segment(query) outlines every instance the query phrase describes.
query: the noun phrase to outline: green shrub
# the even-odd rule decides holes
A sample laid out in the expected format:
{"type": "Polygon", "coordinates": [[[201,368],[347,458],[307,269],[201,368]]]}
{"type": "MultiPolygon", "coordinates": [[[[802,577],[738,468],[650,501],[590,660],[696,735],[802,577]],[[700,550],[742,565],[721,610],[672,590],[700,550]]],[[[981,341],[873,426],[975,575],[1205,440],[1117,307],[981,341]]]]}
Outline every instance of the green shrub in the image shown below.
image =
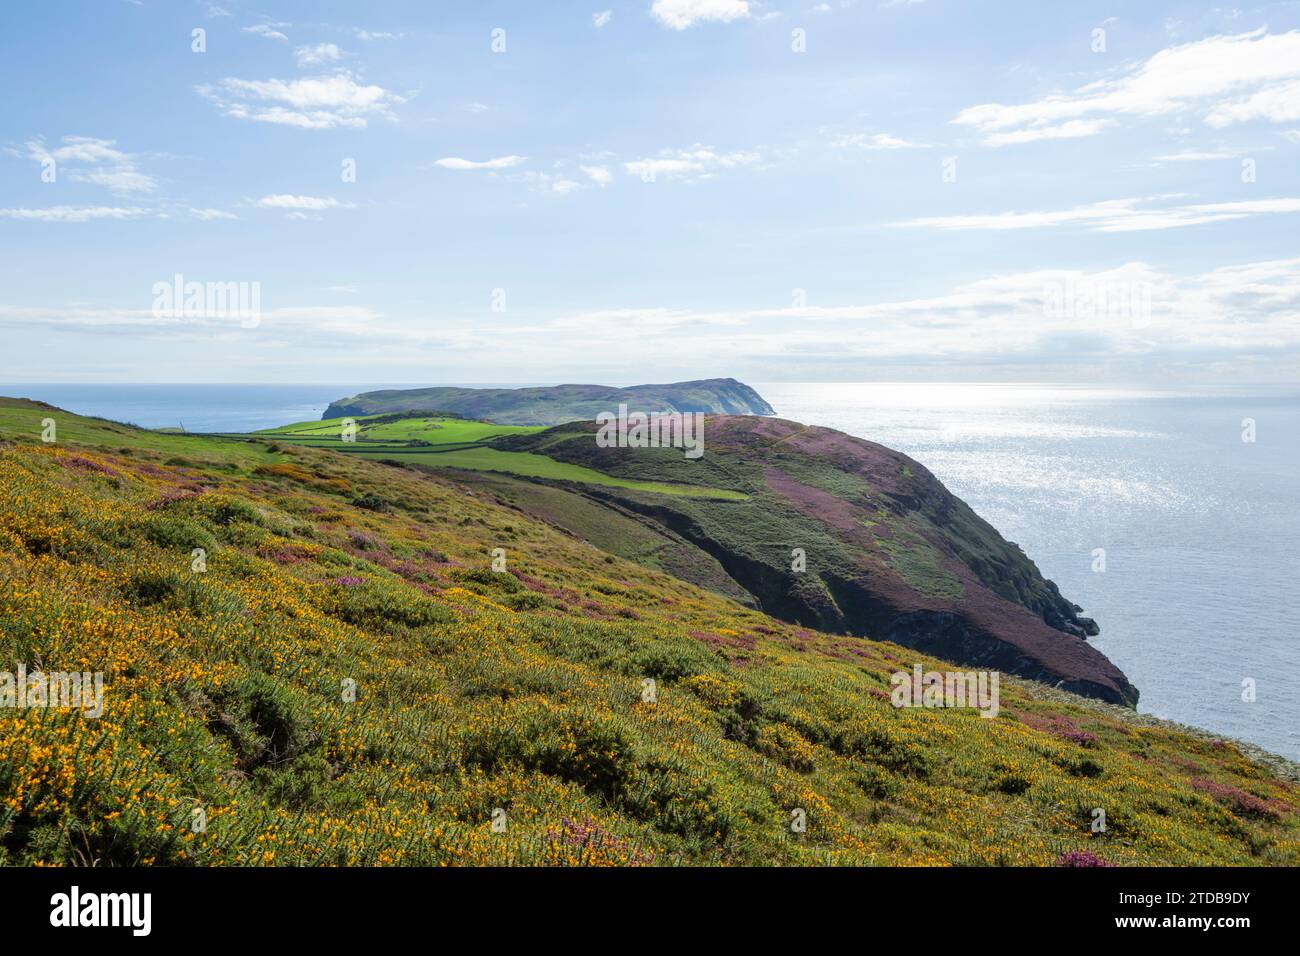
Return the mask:
{"type": "Polygon", "coordinates": [[[202,548],[209,551],[215,548],[216,544],[215,540],[207,528],[197,521],[176,515],[159,514],[150,517],[144,524],[143,533],[146,539],[164,548],[189,551],[195,548],[202,548]]]}
{"type": "Polygon", "coordinates": [[[213,523],[225,527],[241,522],[259,526],[264,525],[264,518],[259,510],[247,502],[222,495],[212,495],[194,499],[197,509],[213,523]]]}
{"type": "Polygon", "coordinates": [[[452,618],[451,611],[445,606],[402,586],[374,580],[366,580],[361,583],[353,583],[350,579],[344,583],[330,583],[320,599],[319,606],[326,613],[357,627],[382,629],[385,624],[397,624],[416,627],[448,623],[452,618]]]}
{"type": "Polygon", "coordinates": [[[263,672],[251,672],[242,681],[213,693],[208,727],[231,743],[241,767],[246,771],[286,765],[320,744],[318,735],[311,730],[306,708],[296,702],[288,687],[263,672]]]}
{"type": "Polygon", "coordinates": [[[556,606],[543,595],[532,591],[522,591],[509,595],[502,603],[506,606],[518,611],[533,610],[545,607],[552,607],[556,606]]]}
{"type": "Polygon", "coordinates": [[[590,793],[610,799],[621,795],[632,766],[631,744],[624,731],[611,720],[573,711],[536,708],[518,712],[507,711],[500,720],[470,732],[463,741],[462,759],[465,764],[492,773],[509,766],[551,775],[578,785],[590,793]]]}
{"type": "Polygon", "coordinates": [[[174,611],[188,611],[197,615],[215,615],[227,610],[232,595],[219,593],[209,590],[203,583],[201,574],[187,570],[183,571],[143,572],[132,577],[122,588],[123,596],[136,607],[159,607],[174,611]]]}
{"type": "Polygon", "coordinates": [[[657,642],[638,648],[632,655],[628,672],[634,675],[651,677],[663,683],[670,683],[692,676],[717,670],[717,660],[711,652],[696,642],[677,643],[657,642]]]}

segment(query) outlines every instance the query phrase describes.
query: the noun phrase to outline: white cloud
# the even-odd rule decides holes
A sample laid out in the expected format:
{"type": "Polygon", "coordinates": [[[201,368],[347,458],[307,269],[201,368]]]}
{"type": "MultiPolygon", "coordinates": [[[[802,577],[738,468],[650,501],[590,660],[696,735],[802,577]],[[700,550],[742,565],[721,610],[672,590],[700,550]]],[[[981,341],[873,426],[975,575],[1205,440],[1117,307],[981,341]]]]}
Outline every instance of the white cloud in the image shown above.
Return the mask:
{"type": "Polygon", "coordinates": [[[607,167],[596,165],[592,166],[582,165],[580,167],[581,172],[594,182],[602,187],[609,185],[613,179],[613,175],[607,167]]]}
{"type": "Polygon", "coordinates": [[[332,43],[321,43],[313,46],[300,46],[295,48],[294,52],[298,67],[317,66],[341,60],[343,54],[339,47],[332,43]]]}
{"type": "MultiPolygon", "coordinates": [[[[551,173],[542,171],[529,170],[508,176],[510,181],[524,183],[531,189],[535,191],[563,195],[567,195],[585,188],[585,184],[570,178],[562,172],[551,173]]],[[[564,164],[556,163],[556,170],[560,169],[564,164]]]]}
{"type": "Polygon", "coordinates": [[[830,147],[840,149],[855,148],[867,150],[889,150],[923,148],[929,148],[927,144],[910,141],[885,133],[879,133],[869,136],[864,133],[840,134],[830,141],[830,147]]]}
{"type": "Polygon", "coordinates": [[[474,161],[456,157],[444,157],[435,161],[435,165],[444,168],[454,170],[474,170],[487,169],[491,170],[508,168],[516,166],[525,161],[525,157],[514,155],[510,155],[481,161],[474,161]]]}
{"type": "Polygon", "coordinates": [[[1300,350],[1300,258],[1222,267],[1203,274],[1175,275],[1136,261],[1105,270],[1049,269],[989,276],[930,297],[859,304],[703,311],[686,308],[652,307],[596,310],[557,317],[534,340],[518,335],[512,344],[521,348],[558,348],[595,330],[618,328],[647,333],[678,327],[691,327],[690,348],[699,352],[724,351],[734,363],[772,362],[775,369],[796,361],[815,363],[865,363],[1052,362],[1075,361],[1083,348],[1105,363],[1130,357],[1189,356],[1194,362],[1212,353],[1217,361],[1244,354],[1270,357],[1279,349],[1300,350]]]}
{"type": "Polygon", "coordinates": [[[95,169],[77,172],[72,175],[75,180],[105,187],[118,194],[145,193],[155,191],[157,184],[153,177],[133,168],[116,167],[109,169],[95,169]]]}
{"type": "Polygon", "coordinates": [[[207,17],[212,18],[227,17],[231,16],[230,11],[220,6],[211,3],[207,8],[207,17]]]}
{"type": "Polygon", "coordinates": [[[229,212],[212,208],[190,208],[189,211],[192,216],[202,221],[227,220],[235,220],[239,217],[229,212]]]}
{"type": "Polygon", "coordinates": [[[769,317],[762,311],[744,313],[702,312],[685,308],[655,307],[626,307],[589,310],[562,316],[547,323],[547,328],[571,332],[598,331],[602,329],[619,328],[631,334],[656,332],[686,325],[696,329],[707,326],[737,328],[754,319],[769,317]]]}
{"type": "Polygon", "coordinates": [[[1180,205],[1151,206],[1152,199],[1120,199],[1082,205],[1060,210],[926,217],[894,223],[894,226],[932,228],[948,231],[997,231],[1069,226],[1081,226],[1097,232],[1126,232],[1160,230],[1247,218],[1251,216],[1300,212],[1300,198],[1283,198],[1180,205]]]}
{"type": "Polygon", "coordinates": [[[99,139],[91,137],[65,136],[62,140],[63,146],[50,151],[45,150],[42,139],[28,142],[29,154],[34,158],[49,156],[61,162],[78,162],[95,164],[103,162],[118,164],[128,162],[128,157],[115,148],[115,141],[99,139]]]}
{"type": "MultiPolygon", "coordinates": [[[[180,328],[201,336],[215,330],[237,328],[226,315],[170,315],[147,308],[98,307],[79,304],[62,307],[23,307],[0,304],[0,324],[29,324],[44,328],[53,327],[87,331],[119,330],[140,335],[162,332],[172,335],[180,328]]],[[[375,327],[383,316],[371,306],[311,306],[284,307],[260,311],[260,329],[298,330],[353,336],[386,331],[375,327]]],[[[386,330],[396,337],[404,335],[400,330],[386,330]]]]}
{"type": "Polygon", "coordinates": [[[696,145],[687,149],[661,151],[659,156],[624,162],[624,172],[648,180],[662,178],[681,178],[693,181],[711,178],[721,170],[754,165],[762,161],[761,153],[754,151],[740,151],[728,153],[718,153],[710,147],[696,145]]]}
{"type": "Polygon", "coordinates": [[[976,128],[990,145],[1005,145],[1049,138],[1065,138],[1094,135],[1122,117],[1154,117],[1188,111],[1198,111],[1206,123],[1216,128],[1256,119],[1278,122],[1300,120],[1300,31],[1270,35],[1263,29],[1246,34],[1216,36],[1162,50],[1118,77],[1096,81],[1068,93],[1055,94],[1024,104],[985,103],[962,110],[951,122],[976,128]]]}
{"type": "Polygon", "coordinates": [[[101,219],[120,220],[139,218],[150,214],[148,210],[136,207],[83,206],[81,207],[62,205],[53,207],[35,208],[14,208],[0,209],[0,218],[34,221],[83,223],[88,221],[101,219]]]}
{"type": "Polygon", "coordinates": [[[595,28],[600,30],[604,27],[611,21],[613,14],[613,10],[604,10],[592,14],[592,21],[595,28]]]}
{"type": "Polygon", "coordinates": [[[1016,145],[1034,141],[1079,138],[1095,135],[1113,123],[1106,119],[1087,120],[1068,120],[1061,124],[1037,125],[1031,127],[1003,132],[991,132],[986,135],[985,142],[993,146],[1016,145]]]}
{"type": "Polygon", "coordinates": [[[1194,150],[1184,152],[1166,152],[1165,155],[1152,157],[1159,163],[1202,163],[1209,160],[1232,159],[1236,156],[1236,152],[1198,152],[1194,150]]]}
{"type": "MultiPolygon", "coordinates": [[[[1206,115],[1206,121],[1210,126],[1218,128],[1242,122],[1260,119],[1272,122],[1292,122],[1300,119],[1300,80],[1290,83],[1270,85],[1238,100],[1218,104],[1206,115]]],[[[1300,65],[1295,71],[1300,74],[1300,65]]],[[[1300,49],[1295,54],[1300,57],[1300,49]]]]}
{"type": "Polygon", "coordinates": [[[288,41],[288,36],[275,28],[278,26],[287,26],[287,24],[273,24],[264,23],[242,28],[243,32],[261,36],[270,39],[284,41],[288,41]]]}
{"type": "Polygon", "coordinates": [[[261,81],[227,78],[215,84],[204,84],[196,87],[196,92],[213,102],[229,117],[288,125],[306,129],[329,129],[341,127],[364,128],[371,118],[396,119],[392,109],[406,99],[375,84],[359,84],[346,70],[335,74],[290,80],[270,79],[261,81]]]}
{"type": "Polygon", "coordinates": [[[607,367],[607,357],[582,345],[614,328],[635,336],[688,328],[691,334],[656,337],[656,360],[670,364],[698,362],[700,355],[725,355],[730,367],[768,370],[931,366],[944,369],[1067,365],[1111,368],[1132,361],[1221,369],[1291,361],[1300,353],[1300,258],[1227,265],[1210,271],[1175,274],[1137,260],[1095,271],[1056,268],[992,275],[916,298],[843,304],[704,310],[667,305],[600,308],[522,322],[442,315],[433,323],[423,314],[396,320],[366,305],[300,305],[262,311],[262,340],[253,340],[223,317],[184,318],[154,315],[147,305],[117,308],[75,303],[61,307],[0,306],[0,324],[93,333],[115,330],[140,338],[189,336],[215,344],[224,336],[236,336],[241,361],[261,363],[281,347],[300,358],[305,347],[323,355],[342,347],[352,364],[364,348],[386,366],[427,366],[431,356],[452,353],[482,369],[508,367],[535,371],[565,363],[574,368],[607,367]],[[266,332],[285,332],[284,338],[267,339],[266,332]],[[307,340],[288,335],[311,330],[307,340]]]}
{"type": "Polygon", "coordinates": [[[340,201],[332,197],[322,197],[288,194],[276,194],[263,197],[255,201],[254,205],[259,208],[317,212],[337,208],[352,208],[352,204],[340,201]]]}
{"type": "Polygon", "coordinates": [[[64,136],[59,147],[50,149],[40,137],[25,143],[25,157],[39,163],[54,162],[55,173],[72,181],[88,183],[104,187],[115,193],[124,195],[154,192],[158,186],[157,179],[139,169],[139,157],[116,149],[116,141],[82,136],[64,136]]]}
{"type": "Polygon", "coordinates": [[[651,16],[672,29],[683,30],[698,22],[712,21],[717,22],[728,22],[749,17],[751,12],[748,0],[654,0],[650,9],[651,16]]]}
{"type": "Polygon", "coordinates": [[[1222,151],[1186,151],[1178,153],[1158,155],[1152,158],[1157,162],[1190,162],[1223,160],[1235,158],[1241,154],[1234,152],[1222,151]]]}

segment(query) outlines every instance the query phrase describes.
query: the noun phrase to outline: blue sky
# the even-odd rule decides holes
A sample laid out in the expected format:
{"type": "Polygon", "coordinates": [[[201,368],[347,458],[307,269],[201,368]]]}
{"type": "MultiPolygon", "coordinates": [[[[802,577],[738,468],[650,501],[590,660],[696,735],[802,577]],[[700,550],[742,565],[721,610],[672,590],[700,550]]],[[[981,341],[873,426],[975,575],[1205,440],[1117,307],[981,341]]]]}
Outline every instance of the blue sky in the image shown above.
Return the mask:
{"type": "Polygon", "coordinates": [[[663,381],[725,374],[756,381],[977,380],[1255,383],[1295,381],[1300,362],[1300,2],[1234,8],[1185,3],[1134,4],[681,0],[426,3],[53,1],[0,10],[0,253],[4,264],[0,306],[11,380],[76,382],[663,381]],[[258,321],[159,313],[154,285],[180,274],[187,281],[258,284],[258,321]]]}

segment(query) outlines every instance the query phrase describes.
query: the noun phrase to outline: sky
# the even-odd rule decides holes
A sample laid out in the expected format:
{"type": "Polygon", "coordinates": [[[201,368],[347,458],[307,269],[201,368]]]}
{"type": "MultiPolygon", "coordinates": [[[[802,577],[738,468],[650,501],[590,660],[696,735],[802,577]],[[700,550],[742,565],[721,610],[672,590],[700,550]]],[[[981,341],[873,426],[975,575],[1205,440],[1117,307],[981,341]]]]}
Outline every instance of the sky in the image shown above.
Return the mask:
{"type": "Polygon", "coordinates": [[[1244,385],[1297,382],[1300,352],[1300,2],[1237,7],[1152,0],[1143,4],[932,0],[676,0],[504,2],[49,0],[0,8],[0,321],[10,382],[644,382],[727,376],[754,381],[1003,381],[1244,385]],[[251,306],[237,315],[210,294],[240,288],[251,306]],[[166,295],[178,278],[201,292],[188,309],[166,295]]]}

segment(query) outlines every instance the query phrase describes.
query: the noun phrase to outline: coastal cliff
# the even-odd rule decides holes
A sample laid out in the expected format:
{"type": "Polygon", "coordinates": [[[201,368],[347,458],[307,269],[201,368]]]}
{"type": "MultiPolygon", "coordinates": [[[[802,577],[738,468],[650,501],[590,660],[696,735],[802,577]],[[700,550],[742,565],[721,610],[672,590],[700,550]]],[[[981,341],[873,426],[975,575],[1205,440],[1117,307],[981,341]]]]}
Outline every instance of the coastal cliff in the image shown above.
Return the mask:
{"type": "MultiPolygon", "coordinates": [[[[706,453],[697,461],[686,460],[678,448],[598,448],[591,423],[575,423],[535,434],[503,437],[495,445],[517,451],[532,451],[624,479],[691,482],[743,493],[746,501],[650,495],[615,487],[571,485],[570,489],[620,515],[655,527],[671,544],[673,573],[732,596],[739,590],[766,613],[819,630],[888,640],[967,665],[999,669],[1114,703],[1135,706],[1139,693],[1119,669],[1084,639],[1098,631],[1016,545],[1007,541],[922,465],[900,452],[829,429],[773,418],[710,416],[706,421],[706,453]],[[681,549],[704,553],[708,560],[690,560],[681,549]],[[719,568],[727,580],[719,587],[719,568]]],[[[531,507],[562,526],[576,512],[547,499],[531,507]]],[[[529,509],[527,494],[514,502],[529,509]]]]}

